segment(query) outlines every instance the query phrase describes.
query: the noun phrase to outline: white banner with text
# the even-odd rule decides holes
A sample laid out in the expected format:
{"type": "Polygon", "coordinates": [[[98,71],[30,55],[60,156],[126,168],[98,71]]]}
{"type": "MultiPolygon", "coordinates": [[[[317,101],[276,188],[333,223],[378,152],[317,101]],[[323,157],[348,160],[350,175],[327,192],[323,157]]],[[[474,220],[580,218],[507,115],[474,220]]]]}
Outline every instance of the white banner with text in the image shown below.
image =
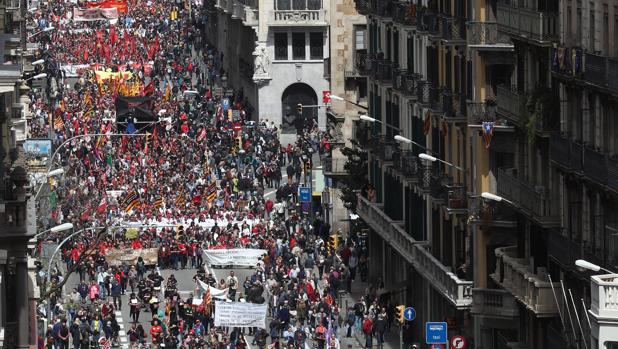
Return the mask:
{"type": "Polygon", "coordinates": [[[215,326],[232,327],[253,327],[266,328],[266,322],[267,304],[257,304],[242,302],[235,302],[215,301],[215,326]]]}
{"type": "Polygon", "coordinates": [[[205,259],[209,265],[215,265],[220,266],[224,265],[243,266],[247,266],[252,267],[256,266],[258,262],[258,258],[263,256],[266,252],[266,250],[258,249],[209,249],[204,251],[204,255],[205,259]]]}

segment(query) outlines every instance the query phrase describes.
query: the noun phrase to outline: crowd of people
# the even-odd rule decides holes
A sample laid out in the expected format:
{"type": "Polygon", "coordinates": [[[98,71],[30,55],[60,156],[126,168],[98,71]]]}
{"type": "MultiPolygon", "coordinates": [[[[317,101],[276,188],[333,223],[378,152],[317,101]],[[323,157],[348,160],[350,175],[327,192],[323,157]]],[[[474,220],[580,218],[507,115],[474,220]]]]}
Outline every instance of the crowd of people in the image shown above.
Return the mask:
{"type": "MultiPolygon", "coordinates": [[[[44,291],[39,315],[50,320],[39,346],[51,349],[108,348],[122,343],[121,333],[125,333],[131,347],[188,348],[246,348],[248,343],[257,347],[316,348],[339,348],[339,337],[365,332],[368,348],[373,338],[380,344],[392,321],[392,307],[376,296],[374,287],[356,304],[345,310],[339,302],[340,291],[351,291],[351,281],[357,277],[366,278],[368,261],[361,239],[354,232],[341,241],[339,255],[326,247],[332,230],[318,215],[313,221],[301,210],[296,196],[298,184],[305,182],[315,154],[331,150],[328,138],[314,126],[306,129],[295,144],[281,146],[277,124],[251,121],[257,118],[241,89],[225,96],[216,95],[214,87],[225,73],[222,55],[209,46],[200,25],[204,12],[199,8],[189,11],[189,3],[151,0],[146,3],[131,0],[117,21],[76,21],[70,14],[83,3],[51,1],[28,13],[29,26],[41,29],[54,26],[52,33],[33,37],[46,50],[40,53],[48,78],[45,90],[31,92],[30,99],[34,117],[30,124],[31,137],[51,137],[59,156],[49,160],[66,169],[64,175],[49,187],[49,203],[41,206],[41,231],[64,222],[72,222],[75,231],[84,231],[62,246],[62,263],[55,264],[51,276],[39,265],[39,282],[44,291]],[[266,251],[247,279],[239,280],[233,273],[217,281],[204,261],[204,250],[246,248],[266,251]],[[224,328],[214,326],[215,298],[231,301],[268,304],[268,328],[224,328]],[[120,123],[116,108],[118,97],[143,96],[157,121],[143,124],[129,118],[120,123]],[[181,293],[172,274],[166,281],[161,271],[193,269],[196,288],[188,297],[181,293]],[[142,258],[123,263],[111,263],[109,251],[156,250],[155,262],[142,258]],[[115,311],[130,308],[131,324],[122,330],[115,311]],[[96,70],[111,74],[124,70],[131,73],[129,78],[102,79],[96,70]],[[230,100],[230,111],[223,106],[223,98],[230,100]],[[80,281],[74,285],[67,282],[72,276],[80,281]]],[[[60,241],[67,233],[48,233],[41,241],[60,241]]]]}

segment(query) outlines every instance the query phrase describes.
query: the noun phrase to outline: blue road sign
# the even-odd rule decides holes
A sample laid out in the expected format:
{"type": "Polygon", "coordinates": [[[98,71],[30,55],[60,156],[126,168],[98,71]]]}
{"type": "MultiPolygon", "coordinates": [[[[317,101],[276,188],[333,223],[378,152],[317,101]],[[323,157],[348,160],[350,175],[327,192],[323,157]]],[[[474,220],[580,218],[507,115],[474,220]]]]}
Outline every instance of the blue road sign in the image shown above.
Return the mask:
{"type": "Polygon", "coordinates": [[[301,202],[301,211],[305,213],[309,213],[311,209],[311,203],[309,202],[301,202]]]}
{"type": "Polygon", "coordinates": [[[406,307],[403,314],[404,315],[404,319],[407,321],[413,321],[416,317],[416,312],[414,308],[412,307],[406,307]]]}
{"type": "Polygon", "coordinates": [[[222,108],[225,112],[226,111],[228,110],[230,106],[230,102],[229,98],[224,98],[222,101],[222,108]]]}
{"type": "Polygon", "coordinates": [[[443,344],[448,343],[447,336],[447,322],[426,322],[426,344],[443,344]]]}
{"type": "Polygon", "coordinates": [[[311,191],[309,187],[299,187],[299,201],[302,202],[311,202],[311,191]]]}

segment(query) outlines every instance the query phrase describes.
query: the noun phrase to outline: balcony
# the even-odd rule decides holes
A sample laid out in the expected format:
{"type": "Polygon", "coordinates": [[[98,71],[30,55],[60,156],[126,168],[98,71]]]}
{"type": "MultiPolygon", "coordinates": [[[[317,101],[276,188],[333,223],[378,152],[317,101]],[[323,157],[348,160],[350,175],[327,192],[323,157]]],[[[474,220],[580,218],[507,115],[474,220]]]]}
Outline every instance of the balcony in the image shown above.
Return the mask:
{"type": "Polygon", "coordinates": [[[618,191],[618,161],[604,153],[565,138],[557,134],[553,134],[550,139],[550,158],[552,162],[568,172],[573,172],[582,175],[587,179],[598,184],[605,186],[610,190],[618,191]]]}
{"type": "Polygon", "coordinates": [[[497,87],[496,95],[497,111],[500,115],[505,116],[505,119],[517,125],[523,125],[520,121],[525,108],[524,97],[514,88],[509,88],[503,85],[497,87]]]}
{"type": "Polygon", "coordinates": [[[366,16],[370,13],[371,8],[370,7],[370,0],[355,0],[356,8],[357,12],[361,15],[366,16]]]}
{"type": "Polygon", "coordinates": [[[505,3],[498,3],[496,16],[499,29],[510,35],[531,40],[543,45],[551,45],[552,40],[558,40],[558,13],[545,12],[519,7],[515,7],[505,3]]]}
{"type": "Polygon", "coordinates": [[[455,306],[459,309],[469,309],[472,304],[472,288],[473,282],[459,279],[450,268],[443,265],[426,249],[421,245],[425,242],[416,241],[401,227],[400,223],[392,220],[381,210],[381,204],[370,203],[365,197],[359,196],[358,200],[357,211],[358,215],[366,222],[405,259],[412,264],[416,271],[429,281],[435,289],[439,292],[455,306]]]}
{"type": "Polygon", "coordinates": [[[435,37],[437,39],[441,35],[440,30],[439,20],[437,14],[429,10],[424,10],[424,12],[417,12],[418,16],[417,25],[417,30],[422,33],[435,37]]]}
{"type": "Polygon", "coordinates": [[[384,84],[392,84],[393,72],[395,68],[395,64],[389,60],[379,59],[373,59],[372,62],[372,69],[371,74],[374,79],[383,83],[384,84]]]}
{"type": "Polygon", "coordinates": [[[545,187],[533,186],[516,177],[509,171],[502,169],[497,169],[496,174],[497,189],[498,195],[507,199],[528,215],[540,225],[545,228],[555,228],[560,226],[560,217],[556,213],[552,206],[552,201],[549,194],[545,193],[545,187]]]}
{"type": "Polygon", "coordinates": [[[468,214],[467,203],[467,196],[466,187],[460,184],[448,184],[445,185],[447,201],[445,206],[448,213],[451,214],[468,214]]]}
{"type": "Polygon", "coordinates": [[[583,72],[583,64],[584,54],[581,48],[574,48],[558,47],[552,49],[552,72],[559,76],[567,78],[578,78],[582,76],[583,72]]]}
{"type": "Polygon", "coordinates": [[[365,146],[369,144],[372,136],[372,127],[365,122],[361,120],[354,120],[354,138],[361,146],[365,146]]]}
{"type": "Polygon", "coordinates": [[[270,12],[269,26],[327,26],[326,15],[325,10],[274,10],[270,12]]]}
{"type": "Polygon", "coordinates": [[[508,36],[498,30],[498,23],[494,22],[468,22],[467,27],[468,31],[467,38],[468,47],[479,50],[486,51],[514,51],[514,45],[508,36]]]}
{"type": "Polygon", "coordinates": [[[344,176],[349,175],[345,168],[345,165],[348,159],[344,157],[338,158],[334,158],[329,156],[322,158],[322,168],[325,176],[329,177],[344,176]]]}
{"type": "Polygon", "coordinates": [[[513,210],[503,205],[499,205],[498,202],[476,198],[470,201],[470,222],[473,224],[478,224],[484,227],[494,227],[516,229],[517,225],[515,214],[513,210]]]}
{"type": "Polygon", "coordinates": [[[443,111],[443,106],[441,102],[440,96],[442,91],[442,88],[432,83],[430,83],[428,91],[429,93],[429,107],[432,111],[432,113],[436,114],[441,115],[443,111]]]}
{"type": "Polygon", "coordinates": [[[453,93],[449,88],[445,88],[440,91],[439,99],[442,106],[443,121],[454,123],[463,122],[467,121],[466,117],[466,113],[465,100],[462,94],[458,93],[453,93]]]}
{"type": "Polygon", "coordinates": [[[494,127],[496,130],[496,126],[507,126],[506,120],[498,118],[496,112],[497,106],[494,100],[489,100],[485,102],[469,101],[467,102],[468,114],[467,113],[468,126],[471,127],[480,128],[484,122],[494,122],[494,127]]]}
{"type": "Polygon", "coordinates": [[[386,136],[373,136],[369,143],[369,147],[372,151],[378,158],[384,162],[389,162],[393,161],[393,153],[395,152],[397,145],[395,141],[391,138],[387,138],[386,136]]]}
{"type": "Polygon", "coordinates": [[[422,76],[420,74],[410,73],[409,72],[401,77],[401,85],[400,90],[402,94],[409,97],[414,100],[417,98],[417,84],[420,80],[422,76]]]}
{"type": "Polygon", "coordinates": [[[259,19],[259,0],[234,0],[234,17],[240,18],[245,26],[253,27],[258,25],[259,19]]]}
{"type": "Polygon", "coordinates": [[[563,268],[571,269],[577,259],[584,259],[592,263],[599,265],[605,265],[604,252],[602,248],[600,250],[594,251],[590,248],[589,244],[576,237],[570,238],[567,230],[561,231],[557,229],[548,231],[546,244],[548,256],[559,263],[563,268]]]}
{"type": "Polygon", "coordinates": [[[393,153],[393,166],[394,170],[400,174],[403,178],[405,180],[413,182],[418,182],[422,173],[423,168],[421,162],[413,152],[405,150],[405,151],[399,150],[393,153]]]}
{"type": "Polygon", "coordinates": [[[390,0],[369,0],[370,5],[369,14],[370,15],[372,14],[376,16],[388,18],[392,18],[393,14],[394,5],[394,1],[390,0]]]}
{"type": "Polygon", "coordinates": [[[394,5],[393,12],[393,21],[396,23],[402,24],[406,26],[417,26],[417,4],[411,4],[407,2],[401,2],[394,5]]]}
{"type": "MultiPolygon", "coordinates": [[[[496,262],[496,269],[494,274],[491,274],[492,279],[510,293],[529,310],[534,313],[537,317],[552,317],[558,315],[558,306],[552,290],[552,285],[549,281],[546,271],[542,268],[538,268],[537,274],[531,271],[532,267],[527,259],[515,258],[516,246],[498,248],[495,250],[496,262]]],[[[561,292],[561,288],[560,283],[553,282],[553,288],[557,293],[561,292]]],[[[562,298],[558,298],[559,303],[562,298]]]]}
{"type": "Polygon", "coordinates": [[[586,81],[602,88],[609,89],[614,92],[618,92],[618,58],[614,57],[609,57],[588,53],[584,53],[584,68],[583,77],[586,81]]]}
{"type": "MultiPolygon", "coordinates": [[[[591,276],[591,305],[590,310],[596,322],[601,318],[608,319],[614,319],[618,318],[618,297],[615,296],[618,294],[618,275],[614,274],[608,274],[606,275],[595,275],[591,276]]],[[[605,328],[605,329],[610,332],[614,330],[605,328]]]]}
{"type": "Polygon", "coordinates": [[[353,66],[353,71],[346,71],[345,73],[346,77],[356,77],[367,76],[371,73],[371,69],[372,61],[375,57],[375,54],[370,54],[365,51],[367,50],[359,50],[355,52],[353,66]]]}
{"type": "Polygon", "coordinates": [[[442,40],[444,44],[449,45],[460,45],[465,44],[466,40],[466,29],[465,22],[463,18],[455,17],[445,17],[441,19],[441,24],[442,40]]]}
{"type": "Polygon", "coordinates": [[[417,102],[422,105],[427,106],[429,106],[431,101],[430,96],[431,96],[430,91],[431,83],[425,80],[421,80],[417,82],[417,102]]]}
{"type": "Polygon", "coordinates": [[[511,319],[519,316],[519,313],[515,299],[510,293],[504,290],[494,289],[473,288],[472,290],[473,300],[471,313],[482,316],[487,317],[507,319],[511,319]]]}

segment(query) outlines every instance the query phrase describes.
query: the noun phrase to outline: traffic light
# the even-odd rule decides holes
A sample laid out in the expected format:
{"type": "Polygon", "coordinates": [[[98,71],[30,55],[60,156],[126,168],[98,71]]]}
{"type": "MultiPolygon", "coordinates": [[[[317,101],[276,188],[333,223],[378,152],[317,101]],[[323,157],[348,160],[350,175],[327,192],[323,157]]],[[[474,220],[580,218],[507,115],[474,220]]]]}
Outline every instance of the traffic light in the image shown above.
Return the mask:
{"type": "Polygon", "coordinates": [[[403,305],[398,305],[396,308],[396,315],[395,317],[397,321],[400,325],[403,325],[405,323],[404,312],[406,307],[403,305]]]}
{"type": "Polygon", "coordinates": [[[303,105],[299,103],[298,105],[297,103],[297,110],[298,114],[302,115],[303,109],[303,105]]]}

